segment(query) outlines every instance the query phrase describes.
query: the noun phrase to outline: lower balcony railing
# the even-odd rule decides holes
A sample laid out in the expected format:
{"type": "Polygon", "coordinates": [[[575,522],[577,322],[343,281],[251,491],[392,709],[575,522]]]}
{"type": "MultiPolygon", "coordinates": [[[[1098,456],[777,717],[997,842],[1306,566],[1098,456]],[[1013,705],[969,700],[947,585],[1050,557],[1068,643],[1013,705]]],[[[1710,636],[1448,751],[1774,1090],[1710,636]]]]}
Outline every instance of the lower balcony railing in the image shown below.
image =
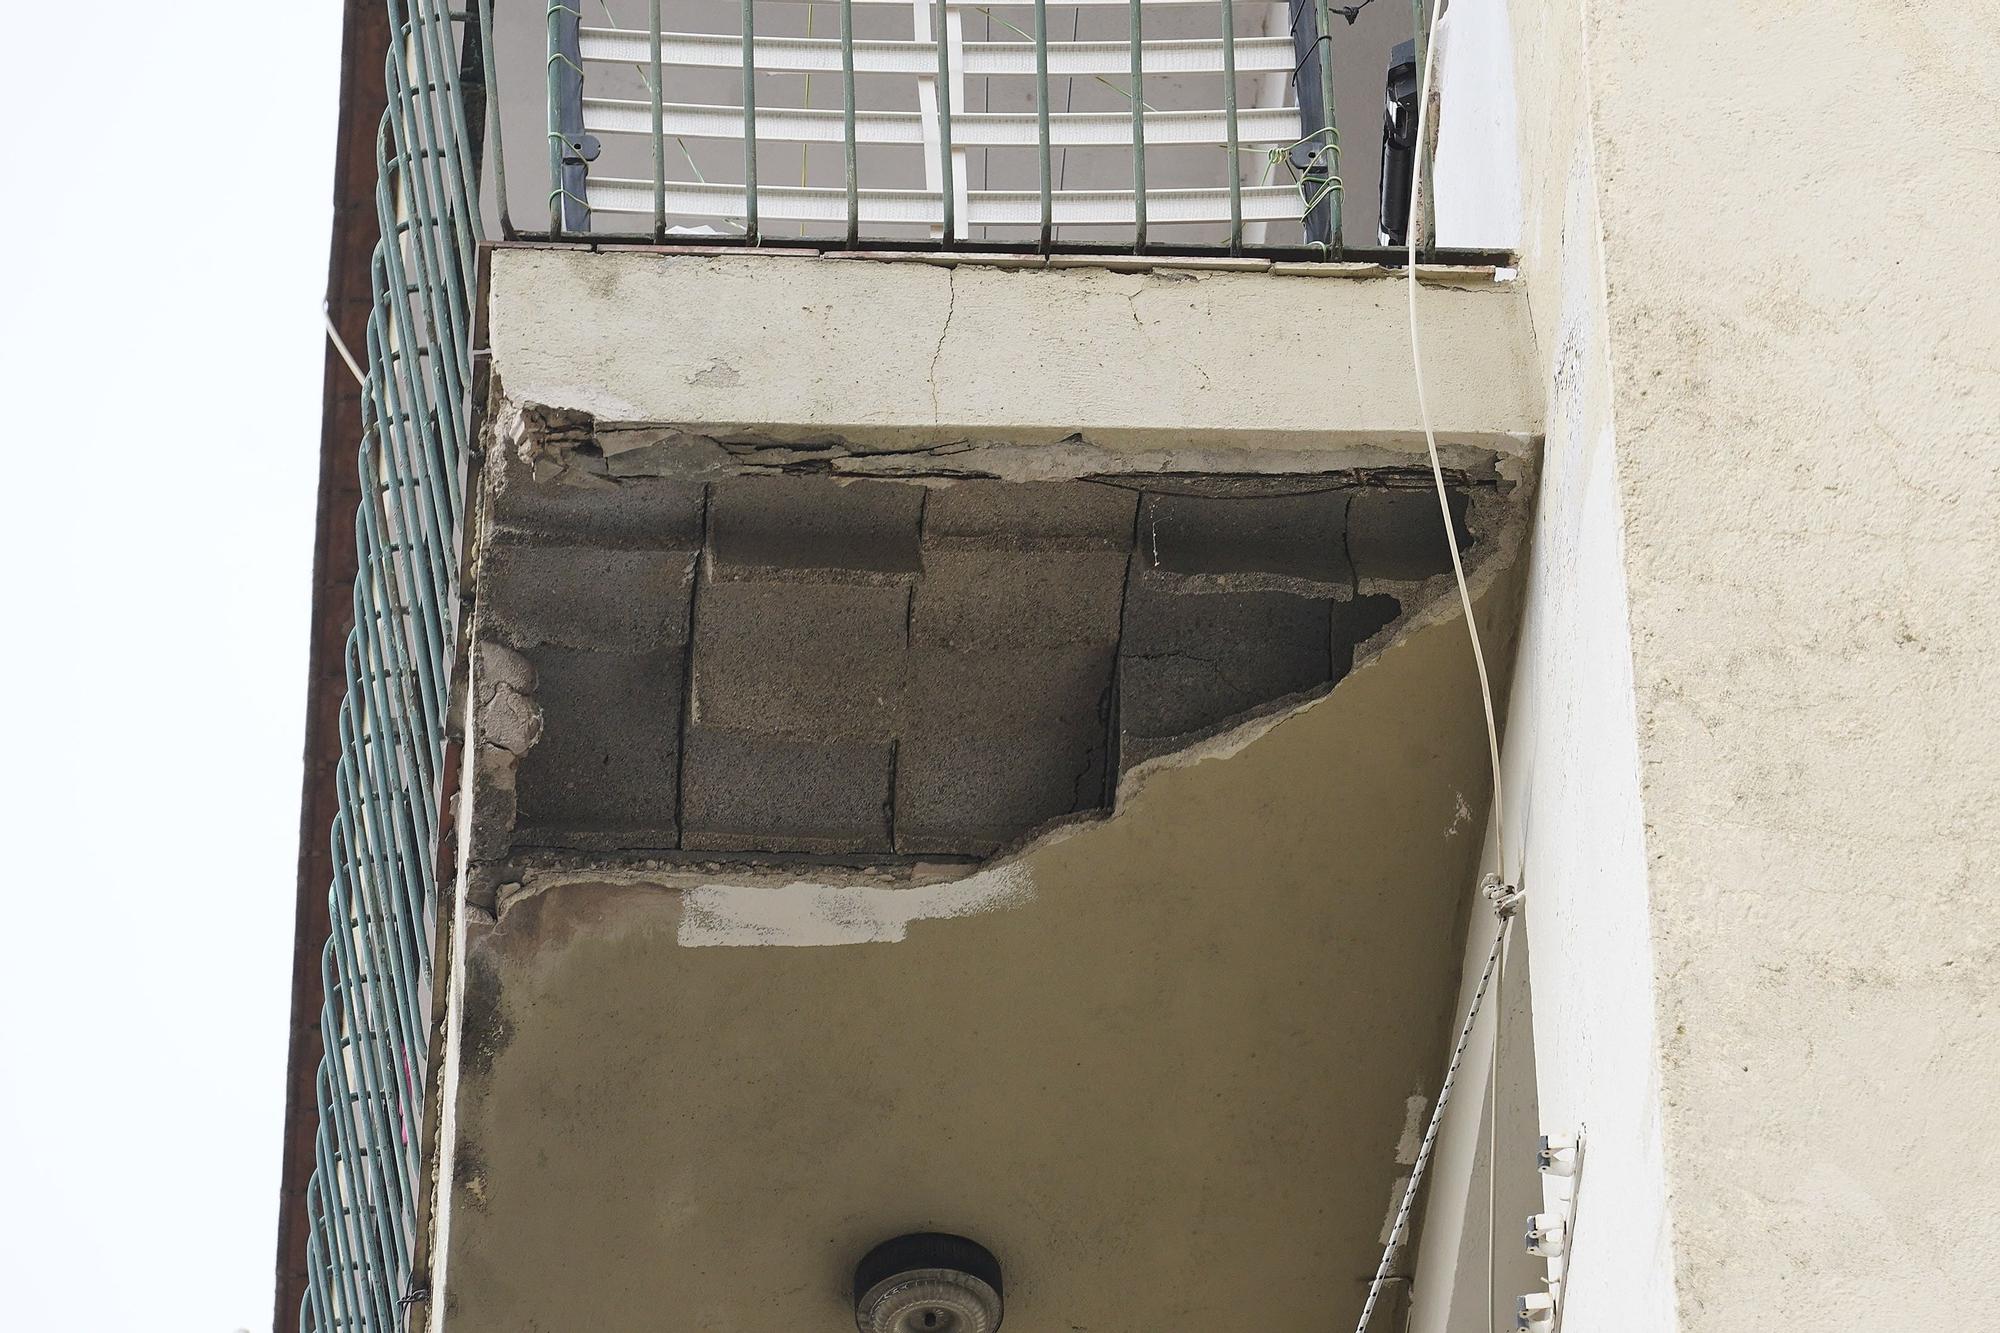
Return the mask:
{"type": "MultiPolygon", "coordinates": [[[[1335,74],[1360,6],[1225,0],[621,0],[631,13],[620,23],[609,0],[548,0],[548,232],[556,236],[598,233],[765,241],[802,235],[854,246],[871,241],[1129,250],[1279,249],[1329,254],[1402,238],[1380,232],[1374,191],[1358,211],[1346,188],[1354,157],[1335,118],[1335,74]]],[[[1414,40],[1390,46],[1375,26],[1372,97],[1389,90],[1369,175],[1407,187],[1414,78],[1396,78],[1418,58],[1414,40]]]]}

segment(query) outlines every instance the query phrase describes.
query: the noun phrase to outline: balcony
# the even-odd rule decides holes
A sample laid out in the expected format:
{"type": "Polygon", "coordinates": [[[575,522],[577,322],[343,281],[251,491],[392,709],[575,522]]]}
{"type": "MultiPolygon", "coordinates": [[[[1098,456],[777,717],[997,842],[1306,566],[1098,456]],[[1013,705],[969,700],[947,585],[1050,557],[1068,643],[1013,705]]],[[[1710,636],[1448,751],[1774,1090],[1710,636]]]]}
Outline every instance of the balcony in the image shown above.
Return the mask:
{"type": "MultiPolygon", "coordinates": [[[[543,1223],[598,1197],[555,1198],[564,1177],[597,1191],[669,1092],[688,1118],[688,1153],[647,1159],[653,1183],[673,1176],[703,1202],[678,1222],[612,1209],[614,1237],[577,1278],[732,1326],[742,1313],[702,1272],[753,1286],[803,1238],[827,1247],[783,1326],[823,1317],[829,1276],[868,1233],[901,1224],[902,1190],[941,1226],[956,1205],[936,1181],[977,1182],[977,1221],[1027,1265],[1049,1306],[1114,1314],[1022,1220],[1062,1203],[1111,1282],[1158,1296],[1142,1323],[1212,1308],[1171,1261],[1176,1222],[1123,1254],[1111,1243],[1130,1210],[1218,1210],[1187,1232],[1249,1272],[1340,1199],[1339,1225],[1311,1231],[1343,1285],[1373,1262],[1376,1204],[1398,1165],[1377,1150],[1433,1074],[1481,752],[1460,686],[1424,427],[1407,371],[1402,252],[1380,246],[1377,174],[1396,177],[1409,15],[1382,5],[741,3],[470,12],[392,0],[373,296],[357,359],[364,434],[361,575],[337,736],[331,933],[315,998],[326,1056],[299,1095],[319,1115],[295,1298],[302,1328],[398,1330],[434,1318],[438,1288],[470,1329],[538,1308],[619,1328],[636,1307],[570,1296],[543,1223]],[[747,1110],[729,1081],[681,1080],[703,1061],[783,1070],[761,1115],[849,1109],[787,1147],[727,1125],[747,1110]],[[990,1007],[1072,1044],[1000,1033],[1002,1055],[927,1102],[923,1051],[957,1047],[990,1007]],[[645,1044],[623,1075],[618,1032],[567,1040],[574,1007],[705,1018],[645,1044]],[[599,1100],[586,1133],[520,1133],[544,1121],[551,1079],[631,1079],[633,1096],[599,1100]],[[627,912],[645,942],[594,975],[564,950],[627,912]],[[1269,1010],[1266,965],[1305,978],[1301,1011],[1337,1018],[1338,1033],[1269,1010]],[[942,1175],[862,1143],[867,1096],[942,1175]],[[1166,1171],[1186,1143],[1227,1140],[1229,1167],[1166,1171]],[[759,1192],[811,1180],[811,1208],[755,1214],[759,1192]],[[1353,1142],[1325,1143],[1303,1108],[1338,1101],[1353,1142]],[[1176,997],[1185,984],[1214,994],[1213,1019],[1189,1025],[1176,997]],[[1133,1066],[1081,1090],[1062,1071],[1087,1060],[1133,1066]],[[950,984],[981,957],[1005,960],[980,994],[950,984]],[[1192,879],[1248,875],[1248,908],[1192,879]],[[869,1018],[903,1025],[908,1038],[854,1046],[869,1018]],[[1292,1071],[1273,1041],[1332,1043],[1292,1071]],[[1282,1201],[1260,1229],[1240,1225],[1263,1189],[1282,1201]],[[1108,1132],[1158,1111],[1157,1141],[1108,1132]],[[1063,1203],[1094,1153],[1099,1188],[1063,1203]],[[1148,911],[1149,952],[1118,941],[1148,911]],[[784,1005],[846,1018],[807,1028],[784,1005]],[[1357,755],[1419,756],[1378,772],[1357,755]]],[[[1503,626],[1536,425],[1523,319],[1493,255],[1438,250],[1422,235],[1414,302],[1459,371],[1431,393],[1440,443],[1481,613],[1503,626]]],[[[1279,1321],[1320,1300],[1323,1262],[1251,1302],[1279,1321]]]]}

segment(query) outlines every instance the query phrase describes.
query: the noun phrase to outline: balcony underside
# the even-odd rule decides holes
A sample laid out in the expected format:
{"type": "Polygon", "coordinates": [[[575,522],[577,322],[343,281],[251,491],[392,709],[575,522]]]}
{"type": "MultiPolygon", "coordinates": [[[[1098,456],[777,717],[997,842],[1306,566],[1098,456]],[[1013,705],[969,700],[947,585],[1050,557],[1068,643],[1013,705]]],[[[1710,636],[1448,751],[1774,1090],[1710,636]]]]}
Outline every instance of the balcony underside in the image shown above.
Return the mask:
{"type": "MultiPolygon", "coordinates": [[[[765,301],[812,315],[813,261],[562,255],[578,286],[530,331],[505,301],[498,254],[492,293],[494,387],[478,543],[461,876],[433,1296],[450,1329],[766,1330],[851,1327],[846,1281],[870,1245],[910,1230],[958,1231],[991,1247],[1008,1275],[1008,1330],[1314,1328],[1353,1319],[1441,1066],[1486,795],[1484,732],[1437,508],[1390,380],[1219,384],[1140,404],[1178,377],[1109,335],[1067,383],[1010,377],[1011,395],[969,388],[956,332],[824,327],[812,356],[754,329],[765,301]],[[739,298],[731,263],[803,275],[783,293],[739,298]]],[[[1233,378],[1385,318],[1385,284],[1046,271],[1007,293],[1033,326],[1092,342],[1094,302],[1141,305],[1177,285],[1200,288],[1153,333],[1233,378]],[[1225,363],[1216,327],[1292,300],[1355,304],[1355,320],[1252,336],[1225,363]]],[[[1518,414],[1452,401],[1451,491],[1479,613],[1494,644],[1509,634],[1526,451],[1518,414]]],[[[1480,324],[1446,334],[1473,343],[1511,318],[1505,294],[1429,290],[1480,324]]],[[[872,309],[939,269],[826,260],[824,269],[883,276],[872,309]]],[[[1022,346],[1019,327],[994,355],[1045,363],[1062,349],[1022,346]]]]}

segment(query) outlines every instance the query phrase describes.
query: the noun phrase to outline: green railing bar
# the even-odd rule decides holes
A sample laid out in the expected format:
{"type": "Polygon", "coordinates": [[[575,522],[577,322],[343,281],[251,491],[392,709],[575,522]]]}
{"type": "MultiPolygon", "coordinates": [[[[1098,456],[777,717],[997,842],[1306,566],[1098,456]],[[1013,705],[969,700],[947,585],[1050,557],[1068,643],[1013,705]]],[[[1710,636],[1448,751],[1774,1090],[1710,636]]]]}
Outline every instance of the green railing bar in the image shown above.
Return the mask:
{"type": "Polygon", "coordinates": [[[1134,188],[1134,249],[1142,252],[1146,245],[1147,219],[1146,158],[1145,141],[1142,44],[1143,40],[1142,0],[1129,0],[1129,65],[1132,84],[1130,103],[1134,188]]]}
{"type": "MultiPolygon", "coordinates": [[[[362,1280],[381,1272],[380,1259],[372,1239],[373,1228],[362,1224],[357,1208],[335,1208],[340,1223],[329,1228],[343,1270],[353,1275],[346,1284],[351,1316],[358,1327],[393,1329],[393,1313],[385,1282],[362,1280]]],[[[338,1183],[352,1174],[342,1170],[342,1162],[352,1154],[348,1123],[352,1114],[346,1100],[344,1082],[336,1089],[334,1082],[338,1061],[322,1062],[316,1078],[323,1130],[331,1125],[331,1137],[323,1132],[316,1147],[317,1178],[335,1183],[335,1201],[341,1198],[338,1183]],[[335,1091],[342,1093],[336,1108],[335,1091]]],[[[322,959],[323,986],[332,960],[332,942],[330,938],[322,959]]],[[[330,1004],[322,1004],[321,1022],[331,1030],[335,1021],[330,1004]]],[[[359,1179],[352,1181],[358,1196],[359,1179]]]]}
{"type": "MultiPolygon", "coordinates": [[[[390,154],[378,133],[378,218],[386,233],[397,224],[397,203],[387,188],[391,160],[397,164],[393,176],[406,193],[416,245],[414,253],[422,281],[431,289],[442,275],[448,286],[453,273],[470,260],[469,252],[454,255],[455,264],[446,267],[431,220],[445,217],[444,165],[428,97],[420,103],[410,85],[401,42],[391,44],[385,76],[398,95],[390,100],[384,117],[395,150],[390,154]],[[414,160],[418,169],[405,169],[401,164],[414,160]]],[[[430,303],[425,314],[440,326],[432,335],[449,339],[454,346],[466,333],[463,293],[451,285],[442,310],[430,303]]],[[[417,51],[420,65],[428,66],[422,53],[426,44],[418,39],[408,44],[417,51]]],[[[390,0],[391,20],[400,19],[400,5],[390,0]]],[[[455,395],[461,386],[450,383],[447,391],[455,395]]],[[[422,345],[414,339],[404,345],[422,345]]]]}
{"type": "Polygon", "coordinates": [[[556,79],[556,63],[562,56],[555,28],[558,13],[564,8],[560,0],[551,0],[546,13],[548,52],[546,67],[546,126],[549,162],[549,220],[551,238],[560,238],[563,233],[562,193],[563,189],[563,159],[562,138],[559,126],[559,92],[556,79]]]}
{"type": "Polygon", "coordinates": [[[1047,0],[1034,0],[1035,25],[1034,38],[1036,69],[1037,144],[1039,163],[1040,213],[1040,248],[1045,255],[1053,248],[1053,225],[1047,25],[1047,0]]]}
{"type": "Polygon", "coordinates": [[[1227,180],[1230,211],[1229,249],[1232,255],[1242,254],[1242,213],[1239,122],[1235,54],[1235,30],[1233,0],[1221,0],[1223,88],[1227,147],[1227,180]]]}
{"type": "Polygon", "coordinates": [[[510,216],[505,171],[505,154],[501,128],[500,102],[495,49],[497,41],[492,4],[492,0],[478,0],[482,37],[482,57],[487,88],[485,130],[492,140],[491,162],[493,167],[498,216],[502,236],[511,239],[516,234],[510,216]]]}
{"type": "Polygon", "coordinates": [[[1337,256],[1343,247],[1343,224],[1342,211],[1344,191],[1337,183],[1340,179],[1340,144],[1333,103],[1333,41],[1329,0],[1317,0],[1316,11],[1319,88],[1323,118],[1322,171],[1333,184],[1323,192],[1328,211],[1328,236],[1332,252],[1337,256]]]}
{"type": "MultiPolygon", "coordinates": [[[[446,426],[442,439],[420,430],[425,454],[434,455],[432,471],[445,472],[441,452],[449,448],[455,457],[458,443],[452,414],[422,411],[429,404],[407,360],[388,355],[389,331],[379,327],[384,310],[394,325],[397,345],[414,348],[423,345],[410,315],[409,302],[400,299],[378,302],[377,318],[371,318],[371,354],[382,355],[385,374],[382,393],[397,392],[400,400],[416,405],[420,410],[410,415],[429,421],[434,418],[446,426]]],[[[436,528],[456,530],[456,511],[448,484],[431,487],[428,495],[434,510],[433,520],[436,528]]],[[[377,259],[388,291],[400,289],[402,276],[400,247],[392,245],[377,247],[377,259]]],[[[431,571],[431,581],[441,586],[449,582],[451,576],[442,553],[436,553],[431,571]]],[[[392,436],[400,435],[401,425],[385,397],[381,404],[381,419],[392,436]]],[[[399,459],[408,473],[415,474],[413,459],[417,451],[405,444],[399,459]]],[[[441,541],[432,541],[433,548],[444,545],[441,541]]],[[[432,358],[437,361],[451,362],[449,358],[432,358]]]]}
{"type": "MultiPolygon", "coordinates": [[[[385,353],[389,338],[383,316],[395,322],[398,338],[408,347],[415,332],[410,325],[405,301],[380,301],[368,327],[367,344],[372,362],[381,365],[381,373],[370,374],[376,396],[374,415],[377,440],[406,459],[410,451],[402,438],[402,424],[388,397],[393,395],[402,400],[417,401],[415,386],[409,376],[406,362],[385,353]]],[[[358,514],[360,550],[378,550],[381,540],[370,532],[375,504],[372,497],[379,482],[378,452],[370,448],[365,434],[360,455],[364,466],[364,502],[358,514]]],[[[394,281],[399,275],[395,246],[378,246],[375,268],[386,290],[395,291],[394,281]]],[[[413,563],[409,570],[409,582],[423,595],[430,585],[445,581],[450,576],[436,564],[437,557],[430,551],[424,552],[434,560],[421,579],[413,563]]],[[[421,693],[427,731],[437,731],[437,719],[432,710],[437,691],[428,687],[421,693]]],[[[433,645],[427,642],[423,656],[430,656],[433,645]]],[[[406,519],[404,527],[417,527],[406,519]]]]}
{"type": "Polygon", "coordinates": [[[856,106],[853,46],[853,0],[840,0],[840,41],[843,70],[843,143],[845,171],[847,243],[851,248],[859,245],[858,171],[856,141],[856,106]]]}
{"type": "MultiPolygon", "coordinates": [[[[387,324],[393,321],[397,338],[407,347],[416,333],[404,302],[382,301],[370,318],[367,341],[371,357],[379,358],[383,373],[371,377],[376,395],[373,401],[375,433],[391,460],[394,475],[418,477],[417,457],[426,458],[425,473],[448,475],[438,454],[457,445],[455,430],[444,437],[418,427],[409,412],[398,412],[388,396],[420,403],[419,383],[410,373],[406,361],[387,352],[390,336],[387,324]],[[407,435],[414,428],[420,438],[413,447],[407,435]]],[[[421,539],[425,554],[430,557],[426,579],[418,587],[448,587],[452,577],[444,533],[457,531],[457,515],[451,503],[449,482],[424,487],[427,508],[403,513],[402,525],[413,543],[421,539]]],[[[378,247],[375,266],[387,284],[400,274],[394,247],[378,247]]]]}
{"type": "Polygon", "coordinates": [[[653,161],[654,206],[653,235],[656,243],[663,243],[665,238],[665,193],[664,110],[661,4],[659,0],[649,0],[649,26],[651,82],[651,126],[653,161]]]}
{"type": "MultiPolygon", "coordinates": [[[[343,866],[367,882],[407,886],[407,879],[397,868],[411,864],[416,850],[430,833],[427,819],[419,829],[409,831],[414,845],[404,847],[405,821],[397,819],[395,807],[411,803],[391,801],[391,809],[383,809],[384,794],[410,796],[404,784],[389,786],[379,749],[356,731],[353,717],[344,717],[341,728],[343,751],[335,771],[336,790],[342,804],[334,829],[334,860],[337,876],[343,866]],[[385,831],[394,836],[397,846],[385,846],[380,835],[385,831]],[[361,815],[359,838],[351,815],[361,815]]],[[[368,699],[371,714],[385,706],[378,687],[368,684],[358,642],[346,656],[347,684],[356,697],[368,699]]],[[[428,972],[428,941],[412,952],[413,972],[428,972]]],[[[357,624],[372,624],[377,620],[357,598],[357,624]]],[[[413,1013],[407,1035],[411,1047],[422,1048],[413,1013]]],[[[414,977],[410,999],[417,1002],[414,977]]],[[[407,900],[410,896],[406,887],[398,891],[407,900]]],[[[428,782],[416,790],[428,790],[428,782]]]]}
{"type": "Polygon", "coordinates": [[[400,128],[404,142],[417,142],[415,156],[420,163],[419,179],[433,197],[422,216],[441,219],[450,207],[453,178],[463,174],[467,165],[457,160],[449,134],[443,130],[434,113],[434,102],[439,94],[455,97],[432,69],[431,21],[417,17],[415,8],[406,12],[396,0],[390,0],[393,29],[406,40],[390,47],[391,59],[406,59],[405,48],[416,64],[416,89],[410,88],[406,73],[402,82],[401,109],[408,122],[400,128]],[[417,88],[430,95],[417,97],[417,88]]]}
{"type": "Polygon", "coordinates": [[[581,11],[558,0],[552,0],[547,9],[549,55],[546,63],[551,183],[549,200],[552,236],[560,237],[567,228],[581,232],[589,230],[588,204],[581,192],[586,173],[580,124],[574,124],[584,74],[579,57],[581,11]],[[571,204],[576,207],[575,228],[567,227],[571,204]],[[573,166],[566,152],[572,149],[577,157],[573,166]]]}
{"type": "MultiPolygon", "coordinates": [[[[373,896],[393,904],[397,897],[408,898],[403,867],[411,865],[417,831],[410,829],[405,818],[413,794],[400,784],[386,786],[386,761],[381,749],[353,730],[351,716],[343,730],[343,756],[336,769],[336,788],[343,806],[335,821],[333,843],[336,888],[343,902],[351,904],[357,900],[356,886],[376,886],[373,896]],[[393,837],[394,847],[382,841],[385,832],[393,837]]],[[[403,1012],[390,1015],[383,1023],[399,1028],[406,1050],[421,1051],[419,979],[415,970],[391,963],[399,988],[404,994],[403,1012]]],[[[371,700],[371,711],[382,706],[379,684],[364,684],[369,678],[357,644],[346,658],[349,687],[371,700]]],[[[415,948],[397,951],[415,962],[415,948]]],[[[407,913],[395,913],[398,919],[418,920],[407,913]]]]}
{"type": "MultiPolygon", "coordinates": [[[[743,69],[742,92],[744,131],[745,226],[747,238],[754,244],[758,239],[760,227],[757,165],[757,96],[755,84],[755,35],[754,0],[741,0],[742,64],[743,69]]],[[[657,44],[658,18],[654,24],[657,44]]]]}
{"type": "MultiPolygon", "coordinates": [[[[356,1212],[338,1232],[346,1242],[348,1262],[361,1265],[358,1275],[375,1279],[358,1283],[375,1315],[362,1326],[394,1331],[393,1265],[384,1258],[383,1250],[396,1248],[392,1239],[385,1246],[378,1217],[385,1211],[363,1196],[364,1190],[373,1193],[359,1166],[361,1159],[353,1134],[355,1118],[342,1060],[329,1058],[319,1070],[326,1085],[322,1100],[322,1125],[332,1124],[334,1142],[323,1146],[322,1167],[330,1181],[345,1182],[356,1212]]],[[[321,1022],[330,1032],[340,1029],[333,1003],[342,986],[335,971],[332,939],[322,961],[322,977],[328,998],[322,1005],[321,1022]]],[[[345,917],[336,918],[336,931],[344,929],[345,917]]]]}
{"type": "MultiPolygon", "coordinates": [[[[386,1117],[387,1088],[397,1085],[385,1082],[385,1062],[378,1043],[371,1038],[384,1017],[373,987],[351,984],[366,976],[355,951],[355,936],[368,936],[364,917],[352,917],[337,923],[332,935],[337,971],[351,983],[340,987],[341,1009],[346,1017],[346,1031],[360,1035],[350,1039],[351,1067],[341,1072],[358,1076],[360,1098],[367,1105],[371,1122],[369,1141],[378,1145],[398,1142],[386,1117]]],[[[399,1276],[406,1261],[397,1240],[391,1206],[399,1213],[414,1208],[414,1164],[405,1161],[403,1152],[365,1152],[368,1188],[382,1206],[377,1210],[383,1248],[389,1251],[399,1276]]]]}
{"type": "Polygon", "coordinates": [[[942,238],[944,246],[950,246],[955,238],[955,203],[954,154],[948,40],[949,13],[944,0],[936,0],[933,36],[937,54],[937,92],[940,126],[940,148],[942,223],[942,238]]]}
{"type": "MultiPolygon", "coordinates": [[[[438,72],[426,76],[426,84],[436,90],[452,114],[436,117],[431,104],[435,99],[425,99],[425,117],[434,135],[440,135],[447,155],[449,193],[446,200],[455,199],[458,217],[478,216],[477,177],[467,131],[462,121],[464,98],[459,79],[459,61],[448,58],[453,22],[449,8],[438,0],[416,0],[427,17],[419,26],[420,62],[438,72]]],[[[475,264],[474,246],[467,227],[453,228],[460,248],[459,260],[464,272],[472,272],[475,264]]]]}

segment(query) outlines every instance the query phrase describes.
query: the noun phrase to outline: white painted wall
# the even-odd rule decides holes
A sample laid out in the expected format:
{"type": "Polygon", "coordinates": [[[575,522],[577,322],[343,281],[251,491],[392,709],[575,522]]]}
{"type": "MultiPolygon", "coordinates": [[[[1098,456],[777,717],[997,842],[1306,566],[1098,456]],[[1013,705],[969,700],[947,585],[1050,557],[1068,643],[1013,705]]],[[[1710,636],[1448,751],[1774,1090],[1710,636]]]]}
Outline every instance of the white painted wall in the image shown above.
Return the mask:
{"type": "Polygon", "coordinates": [[[1444,246],[1504,250],[1515,249],[1521,242],[1521,188],[1513,46],[1507,0],[1455,0],[1438,21],[1434,78],[1439,106],[1433,185],[1437,243],[1444,246]]]}
{"type": "MultiPolygon", "coordinates": [[[[1523,271],[1539,304],[1548,425],[1503,754],[1508,876],[1528,891],[1523,924],[1532,948],[1534,1071],[1541,1126],[1545,1132],[1589,1131],[1566,1326],[1648,1333],[1676,1328],[1654,1014],[1653,965],[1621,511],[1590,146],[1578,138],[1565,174],[1538,183],[1555,191],[1553,218],[1533,234],[1523,271]]],[[[1413,1288],[1412,1333],[1471,1333],[1496,1316],[1482,1302],[1486,1208],[1481,1100],[1492,1026],[1488,1022],[1467,1062],[1470,1097],[1453,1106],[1440,1138],[1438,1176],[1413,1288]],[[1483,1277],[1468,1287],[1468,1266],[1483,1277]]],[[[1496,1147],[1504,1170],[1533,1154],[1535,1133],[1516,1121],[1496,1147]]],[[[1502,1267],[1521,1253],[1517,1216],[1501,1218],[1502,1267]]],[[[1468,972],[1482,964],[1490,936],[1481,913],[1467,948],[1468,972]]],[[[1498,1314],[1510,1314],[1519,1287],[1499,1292],[1498,1314]]]]}
{"type": "Polygon", "coordinates": [[[2000,1085],[2000,909],[1992,868],[2000,827],[2000,286],[1986,257],[2000,253],[2000,172],[1992,103],[2000,82],[2000,10],[1991,2],[1885,5],[1876,0],[1738,0],[1699,11],[1657,0],[1592,0],[1590,74],[1655,957],[1666,1149],[1679,1306],[1690,1330],[1870,1325],[1901,1330],[1988,1328],[2000,1321],[2000,1161],[1993,1144],[2000,1085]]]}

